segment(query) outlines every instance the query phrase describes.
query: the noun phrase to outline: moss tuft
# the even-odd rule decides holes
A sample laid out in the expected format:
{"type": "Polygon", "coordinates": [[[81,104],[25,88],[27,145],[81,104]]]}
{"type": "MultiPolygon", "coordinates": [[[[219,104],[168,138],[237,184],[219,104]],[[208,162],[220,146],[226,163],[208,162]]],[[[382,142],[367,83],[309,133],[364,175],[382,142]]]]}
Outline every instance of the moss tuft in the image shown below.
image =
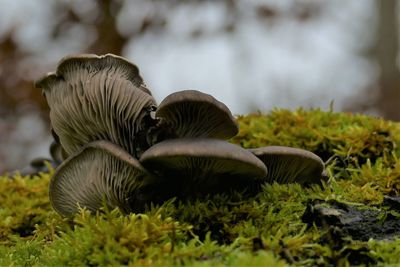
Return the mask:
{"type": "Polygon", "coordinates": [[[275,109],[269,114],[265,115],[260,113],[241,116],[238,118],[240,130],[239,134],[233,138],[233,142],[241,145],[247,148],[252,148],[260,146],[274,145],[291,146],[310,150],[326,160],[334,156],[338,158],[340,166],[357,166],[366,163],[367,159],[374,163],[377,159],[381,158],[385,159],[385,164],[393,164],[395,155],[399,156],[400,152],[400,128],[399,124],[364,115],[332,112],[326,112],[319,109],[309,110],[300,109],[293,111],[281,109],[275,109]]]}

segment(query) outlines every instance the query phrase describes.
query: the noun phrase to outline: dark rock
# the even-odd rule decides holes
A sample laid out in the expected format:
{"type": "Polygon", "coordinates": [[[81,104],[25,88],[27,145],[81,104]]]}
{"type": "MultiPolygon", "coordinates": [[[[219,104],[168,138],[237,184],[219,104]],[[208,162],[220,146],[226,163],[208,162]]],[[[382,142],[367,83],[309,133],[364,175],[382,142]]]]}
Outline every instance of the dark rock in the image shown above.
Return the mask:
{"type": "Polygon", "coordinates": [[[321,228],[338,227],[343,235],[352,237],[353,240],[367,241],[371,238],[379,240],[386,239],[392,239],[397,236],[400,236],[400,218],[390,213],[390,210],[362,205],[351,205],[332,200],[328,201],[318,200],[313,200],[307,204],[307,207],[301,219],[310,226],[314,224],[321,228]]]}
{"type": "Polygon", "coordinates": [[[384,206],[386,206],[391,207],[389,208],[398,212],[400,212],[400,196],[393,196],[395,197],[389,196],[385,196],[382,205],[384,206]]]}

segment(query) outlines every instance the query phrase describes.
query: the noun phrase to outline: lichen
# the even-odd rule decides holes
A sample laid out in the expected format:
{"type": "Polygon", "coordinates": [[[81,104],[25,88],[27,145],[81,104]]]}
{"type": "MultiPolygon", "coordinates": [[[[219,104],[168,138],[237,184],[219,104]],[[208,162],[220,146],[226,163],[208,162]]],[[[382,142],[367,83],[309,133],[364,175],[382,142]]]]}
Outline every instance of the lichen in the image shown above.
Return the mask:
{"type": "Polygon", "coordinates": [[[121,211],[104,209],[93,215],[83,209],[73,218],[64,219],[52,210],[48,197],[48,185],[53,172],[40,174],[34,177],[9,176],[5,175],[0,178],[0,266],[117,266],[121,265],[140,266],[342,266],[365,264],[383,266],[400,264],[400,237],[395,237],[391,240],[375,240],[361,241],[335,235],[335,229],[307,225],[301,220],[308,203],[316,199],[327,201],[331,200],[358,205],[364,209],[373,209],[382,204],[384,196],[398,196],[400,188],[400,124],[364,115],[357,115],[327,111],[298,109],[294,111],[276,109],[268,114],[252,114],[239,117],[240,133],[230,141],[247,148],[270,145],[282,145],[302,148],[312,151],[327,161],[327,169],[331,178],[327,183],[306,188],[293,184],[286,185],[265,184],[260,193],[251,197],[238,193],[208,196],[202,199],[181,201],[172,199],[160,206],[149,206],[143,214],[122,215],[121,211]]]}

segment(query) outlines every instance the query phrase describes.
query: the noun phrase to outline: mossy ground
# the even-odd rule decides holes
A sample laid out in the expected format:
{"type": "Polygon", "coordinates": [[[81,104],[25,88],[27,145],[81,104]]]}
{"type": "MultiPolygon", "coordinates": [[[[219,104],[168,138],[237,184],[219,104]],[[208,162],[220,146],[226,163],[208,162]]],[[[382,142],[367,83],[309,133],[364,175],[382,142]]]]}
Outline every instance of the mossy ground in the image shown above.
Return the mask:
{"type": "MultiPolygon", "coordinates": [[[[151,207],[143,214],[121,215],[118,210],[107,211],[91,214],[84,210],[72,219],[62,218],[51,209],[48,197],[48,184],[52,173],[44,173],[35,177],[0,177],[0,266],[116,266],[121,265],[142,266],[347,266],[351,264],[392,265],[397,267],[400,263],[400,237],[394,237],[390,240],[376,240],[360,241],[345,237],[339,242],[332,240],[331,228],[308,227],[301,218],[309,202],[316,199],[355,203],[363,208],[374,208],[381,203],[385,195],[396,196],[400,194],[400,124],[362,115],[328,112],[317,109],[313,110],[300,109],[295,111],[275,110],[268,114],[253,114],[239,117],[240,133],[231,141],[246,147],[256,147],[268,145],[283,145],[307,149],[321,156],[326,162],[331,179],[321,187],[304,188],[294,184],[290,185],[266,184],[260,193],[252,197],[244,197],[238,193],[227,196],[212,196],[194,201],[182,202],[171,200],[161,206],[151,207]]],[[[390,216],[399,216],[393,211],[390,216]]]]}

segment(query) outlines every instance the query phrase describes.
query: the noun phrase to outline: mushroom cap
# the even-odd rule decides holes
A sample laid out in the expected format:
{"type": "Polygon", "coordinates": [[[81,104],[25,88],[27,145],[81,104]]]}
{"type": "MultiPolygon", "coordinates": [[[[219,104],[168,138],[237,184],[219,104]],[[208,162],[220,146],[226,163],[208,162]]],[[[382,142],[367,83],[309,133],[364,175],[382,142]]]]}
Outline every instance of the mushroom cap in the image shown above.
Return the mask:
{"type": "Polygon", "coordinates": [[[281,146],[267,146],[254,149],[247,149],[267,165],[269,171],[267,176],[265,177],[266,181],[270,183],[275,182],[282,183],[293,183],[306,184],[319,183],[326,178],[324,170],[324,164],[321,158],[312,152],[303,149],[281,146]]]}
{"type": "Polygon", "coordinates": [[[138,67],[136,65],[122,57],[110,53],[108,54],[99,56],[94,54],[85,54],[69,55],[62,58],[59,62],[56,72],[51,72],[39,79],[35,83],[35,87],[42,88],[50,87],[52,82],[56,82],[59,74],[66,75],[63,77],[71,75],[75,79],[75,73],[77,69],[82,69],[86,68],[91,71],[97,72],[113,66],[118,67],[118,74],[122,76],[136,87],[146,93],[152,95],[150,90],[147,87],[140,75],[138,67]]]}
{"type": "Polygon", "coordinates": [[[96,140],[108,140],[119,145],[133,155],[137,156],[139,150],[145,150],[148,145],[139,143],[140,135],[146,135],[147,124],[153,123],[149,113],[155,109],[156,103],[139,74],[138,68],[133,64],[118,56],[108,54],[103,56],[89,55],[70,56],[61,60],[55,73],[51,73],[36,82],[36,87],[42,88],[50,109],[50,117],[53,130],[59,138],[61,145],[67,154],[71,155],[80,149],[83,145],[96,140]]]}
{"type": "Polygon", "coordinates": [[[228,107],[210,95],[194,90],[186,90],[173,93],[167,96],[160,104],[156,112],[156,117],[162,118],[175,132],[178,137],[192,138],[197,137],[204,137],[222,139],[228,139],[234,136],[238,133],[238,126],[228,107]]]}
{"type": "Polygon", "coordinates": [[[244,190],[256,181],[267,175],[267,168],[260,160],[251,153],[241,147],[222,140],[201,138],[183,138],[163,141],[151,147],[141,155],[140,161],[148,170],[159,176],[164,176],[166,186],[178,196],[187,193],[194,194],[213,193],[226,191],[232,189],[244,190]]]}
{"type": "Polygon", "coordinates": [[[107,141],[102,140],[90,143],[82,148],[81,150],[67,159],[57,168],[55,173],[51,180],[49,193],[52,206],[60,215],[69,216],[78,212],[79,207],[85,207],[91,211],[95,211],[101,208],[105,204],[111,208],[119,207],[124,212],[128,212],[141,204],[134,201],[140,201],[140,190],[152,181],[152,176],[143,168],[139,162],[120,147],[107,141]]]}

